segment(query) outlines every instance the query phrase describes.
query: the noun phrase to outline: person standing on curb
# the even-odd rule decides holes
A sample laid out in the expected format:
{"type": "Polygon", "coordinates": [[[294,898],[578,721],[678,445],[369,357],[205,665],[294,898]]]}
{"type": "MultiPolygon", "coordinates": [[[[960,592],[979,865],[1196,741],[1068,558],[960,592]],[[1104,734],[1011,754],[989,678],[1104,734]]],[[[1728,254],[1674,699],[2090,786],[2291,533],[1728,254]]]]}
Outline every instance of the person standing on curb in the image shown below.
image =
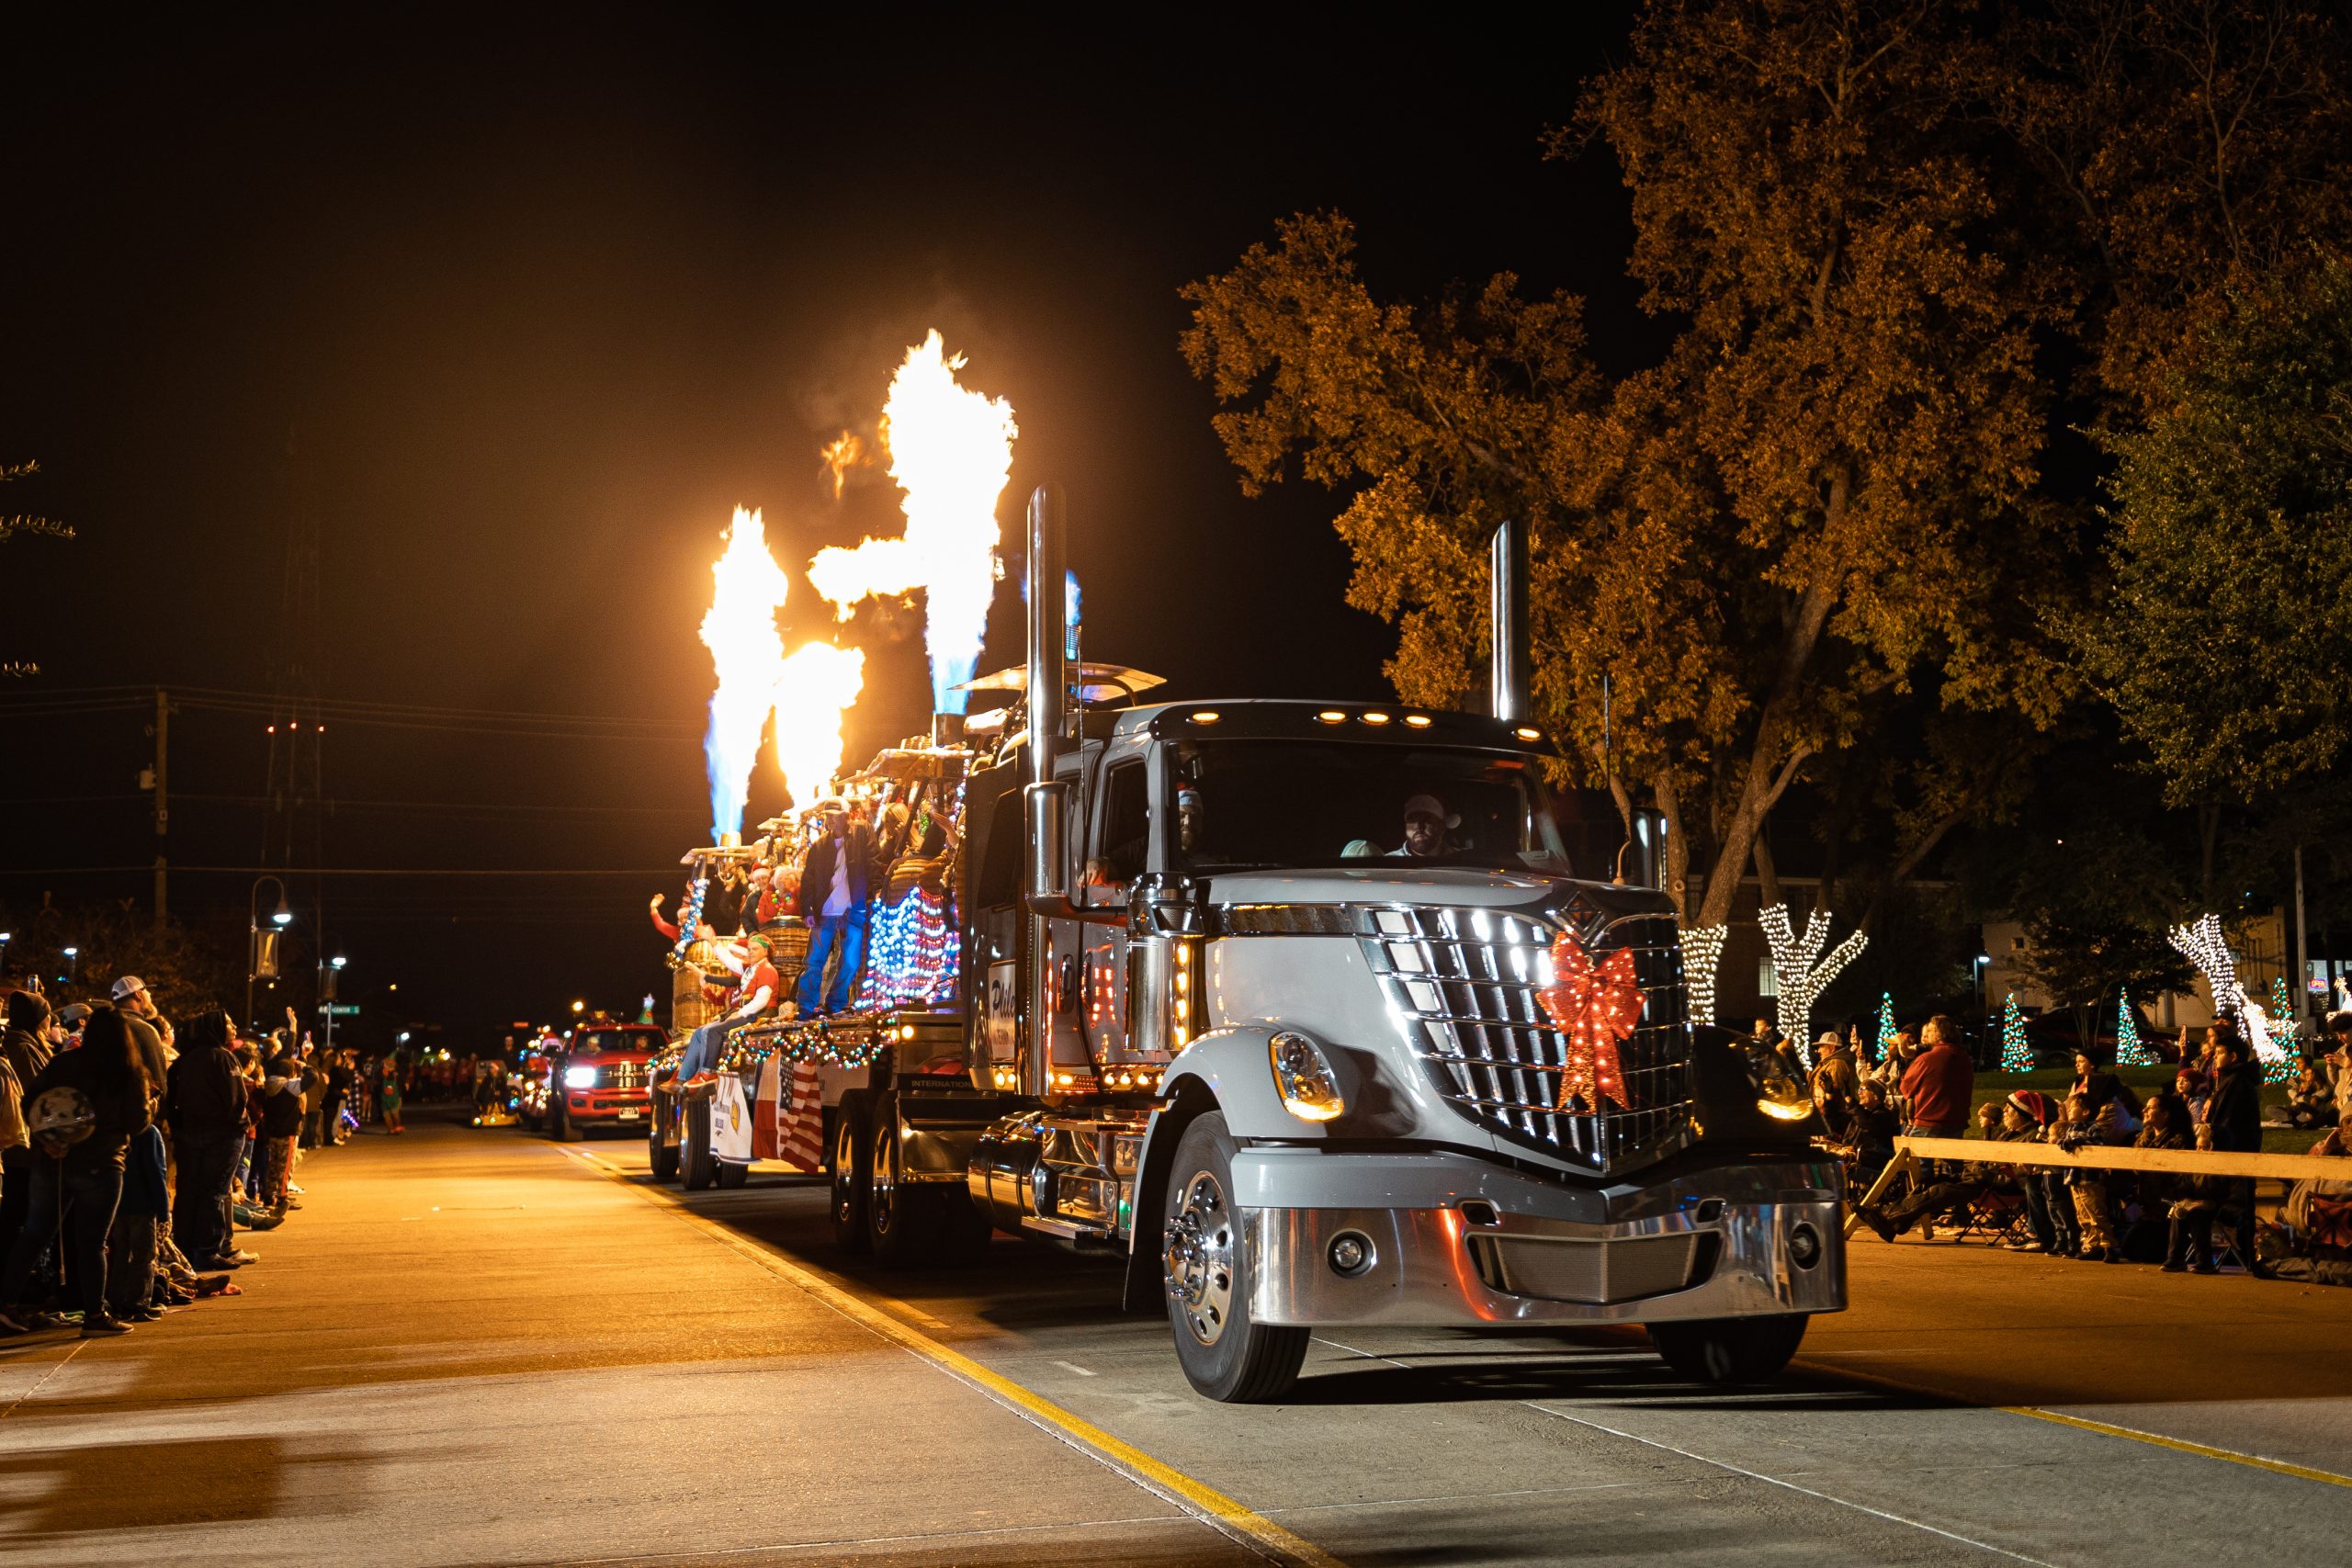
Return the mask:
{"type": "Polygon", "coordinates": [[[181,1251],[199,1269],[236,1266],[232,1256],[232,1185],[245,1130],[246,1089],[235,1051],[235,1027],[225,1013],[212,1009],[192,1019],[186,1047],[172,1066],[167,1104],[177,1153],[177,1185],[175,1206],[175,1238],[181,1251]]]}
{"type": "Polygon", "coordinates": [[[131,1134],[147,1127],[148,1088],[128,1014],[110,1009],[92,1014],[80,1048],[59,1055],[29,1087],[28,1122],[36,1145],[28,1217],[0,1271],[0,1308],[21,1305],[38,1253],[54,1238],[71,1262],[67,1276],[82,1298],[84,1338],[126,1334],[131,1327],[107,1312],[107,1239],[122,1190],[126,1145],[131,1134]]]}

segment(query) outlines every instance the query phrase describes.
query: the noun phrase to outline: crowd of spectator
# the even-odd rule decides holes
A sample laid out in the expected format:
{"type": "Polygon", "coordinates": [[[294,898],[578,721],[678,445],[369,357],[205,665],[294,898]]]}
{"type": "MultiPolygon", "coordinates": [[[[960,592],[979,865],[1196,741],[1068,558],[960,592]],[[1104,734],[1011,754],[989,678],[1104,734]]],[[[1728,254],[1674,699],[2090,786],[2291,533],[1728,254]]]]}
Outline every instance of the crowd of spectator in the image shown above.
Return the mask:
{"type": "MultiPolygon", "coordinates": [[[[1932,1240],[1940,1225],[1982,1232],[2013,1251],[2090,1261],[2153,1264],[2167,1271],[2218,1272],[2217,1244],[2250,1273],[2267,1277],[2281,1258],[2306,1278],[2314,1258],[2352,1278],[2352,1179],[2294,1183],[2275,1224],[2262,1238],[2253,1179],[2075,1165],[2041,1169],[2004,1161],[1925,1161],[1907,1187],[1860,1207],[1860,1220],[1887,1241],[1919,1228],[1932,1240]]],[[[2024,1087],[1974,1109],[1975,1134],[1991,1142],[2047,1144],[2071,1153],[2105,1146],[2242,1153],[2260,1151],[2265,1122],[2261,1070],[2238,1022],[2224,1016],[2186,1054],[2171,1081],[2141,1096],[2086,1048],[2075,1053],[2073,1081],[2059,1094],[2024,1087]]],[[[1815,1102],[1857,1195],[1870,1191],[1894,1156],[1896,1136],[1962,1138],[1972,1124],[1975,1069],[1957,1025],[1939,1016],[1916,1036],[1904,1030],[1876,1066],[1862,1060],[1859,1039],[1823,1034],[1810,1073],[1815,1102]]],[[[2352,1158],[2352,1129],[2339,1123],[2339,1107],[2352,1107],[2352,1013],[2338,1013],[2328,1021],[2331,1053],[2303,1061],[2289,1092],[2287,1124],[2330,1127],[2312,1154],[2352,1158]]],[[[1760,1020],[1750,1051],[1777,1049],[1760,1020]]]]}
{"type": "Polygon", "coordinates": [[[160,1013],[139,976],[120,976],[105,999],[58,1007],[30,989],[6,993],[5,1045],[0,1047],[0,1335],[74,1328],[85,1337],[114,1336],[205,1297],[241,1294],[234,1273],[261,1260],[241,1246],[239,1233],[274,1230],[303,1205],[298,1176],[310,1152],[339,1145],[358,1123],[368,1074],[348,1051],[323,1050],[292,1026],[247,1037],[220,1008],[203,1008],[175,1025],[160,1013]]]}

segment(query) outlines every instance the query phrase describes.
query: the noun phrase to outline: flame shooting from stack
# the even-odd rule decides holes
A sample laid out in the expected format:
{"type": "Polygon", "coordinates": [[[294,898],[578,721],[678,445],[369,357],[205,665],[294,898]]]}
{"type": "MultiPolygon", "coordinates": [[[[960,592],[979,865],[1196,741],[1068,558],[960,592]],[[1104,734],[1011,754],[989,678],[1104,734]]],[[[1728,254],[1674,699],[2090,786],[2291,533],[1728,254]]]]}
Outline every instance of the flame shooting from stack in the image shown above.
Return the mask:
{"type": "Polygon", "coordinates": [[[854,703],[862,689],[864,652],[813,641],[796,650],[784,663],[774,694],[774,748],[793,807],[805,807],[816,802],[840,770],[843,750],[842,716],[854,703]]]}
{"type": "Polygon", "coordinates": [[[767,549],[761,513],[738,507],[728,533],[726,548],[713,565],[714,595],[700,627],[701,638],[711,653],[718,682],[711,699],[706,750],[715,843],[740,832],[750,777],[786,660],[775,616],[788,597],[789,581],[767,549]]]}
{"type": "Polygon", "coordinates": [[[1011,403],[962,387],[955,378],[966,359],[948,355],[936,330],[909,354],[892,381],[880,430],[894,478],[903,492],[904,535],[897,539],[866,539],[854,549],[827,548],[809,564],[809,581],[844,620],[865,598],[926,591],[926,632],[935,712],[962,713],[967,694],[955,689],[970,679],[978,661],[997,574],[995,550],[1001,537],[994,509],[1008,481],[1016,426],[1011,403]]]}
{"type": "Polygon", "coordinates": [[[795,806],[811,803],[839,769],[842,751],[842,717],[862,688],[863,653],[811,642],[786,657],[775,617],[789,595],[789,580],[768,551],[761,513],[737,508],[727,536],[727,547],[713,565],[714,596],[701,626],[701,638],[711,652],[718,682],[712,696],[706,746],[715,843],[740,834],[752,772],[772,715],[776,755],[795,806]]]}

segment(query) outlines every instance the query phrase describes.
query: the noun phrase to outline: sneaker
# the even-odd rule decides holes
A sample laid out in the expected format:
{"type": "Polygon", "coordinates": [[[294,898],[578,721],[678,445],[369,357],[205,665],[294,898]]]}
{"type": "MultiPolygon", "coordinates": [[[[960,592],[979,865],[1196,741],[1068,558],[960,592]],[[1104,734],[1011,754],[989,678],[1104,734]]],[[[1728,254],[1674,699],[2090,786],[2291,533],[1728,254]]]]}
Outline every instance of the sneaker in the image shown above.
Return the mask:
{"type": "Polygon", "coordinates": [[[2191,1266],[2191,1271],[2202,1275],[2217,1275],[2220,1271],[2218,1266],[2210,1261],[2205,1261],[2191,1266]]]}
{"type": "Polygon", "coordinates": [[[288,1182],[287,1191],[290,1194],[298,1195],[302,1193],[305,1190],[299,1184],[288,1182]]]}
{"type": "Polygon", "coordinates": [[[2161,1266],[2161,1271],[2176,1273],[2188,1271],[2189,1266],[2182,1261],[2167,1259],[2161,1266]]]}
{"type": "Polygon", "coordinates": [[[119,1336],[131,1332],[131,1325],[115,1318],[101,1316],[85,1319],[80,1331],[81,1337],[87,1338],[119,1336]]]}
{"type": "Polygon", "coordinates": [[[2008,1242],[2001,1244],[2005,1249],[2020,1253],[2042,1253],[2050,1250],[2039,1240],[2030,1239],[2008,1242]]]}

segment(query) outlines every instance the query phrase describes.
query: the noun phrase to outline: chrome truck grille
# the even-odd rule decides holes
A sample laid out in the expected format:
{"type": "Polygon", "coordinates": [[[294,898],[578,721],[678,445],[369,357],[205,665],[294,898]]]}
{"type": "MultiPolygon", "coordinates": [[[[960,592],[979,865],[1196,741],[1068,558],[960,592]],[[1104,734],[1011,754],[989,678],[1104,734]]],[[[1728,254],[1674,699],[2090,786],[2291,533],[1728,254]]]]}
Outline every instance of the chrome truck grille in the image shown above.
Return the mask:
{"type": "Polygon", "coordinates": [[[1370,907],[1358,910],[1358,933],[1370,963],[1442,1097],[1465,1117],[1510,1141],[1601,1175],[1660,1158],[1689,1144],[1691,1120],[1690,1051],[1679,943],[1672,916],[1644,914],[1608,919],[1576,898],[1566,909],[1544,916],[1444,907],[1370,907]],[[1550,980],[1549,948],[1563,925],[1574,930],[1597,959],[1620,947],[1631,948],[1646,1005],[1634,1032],[1620,1048],[1630,1107],[1557,1109],[1566,1042],[1538,1000],[1537,991],[1550,980]]]}
{"type": "Polygon", "coordinates": [[[597,1077],[597,1088],[616,1089],[630,1089],[645,1088],[649,1080],[648,1064],[638,1062],[623,1062],[600,1066],[597,1077]]]}

